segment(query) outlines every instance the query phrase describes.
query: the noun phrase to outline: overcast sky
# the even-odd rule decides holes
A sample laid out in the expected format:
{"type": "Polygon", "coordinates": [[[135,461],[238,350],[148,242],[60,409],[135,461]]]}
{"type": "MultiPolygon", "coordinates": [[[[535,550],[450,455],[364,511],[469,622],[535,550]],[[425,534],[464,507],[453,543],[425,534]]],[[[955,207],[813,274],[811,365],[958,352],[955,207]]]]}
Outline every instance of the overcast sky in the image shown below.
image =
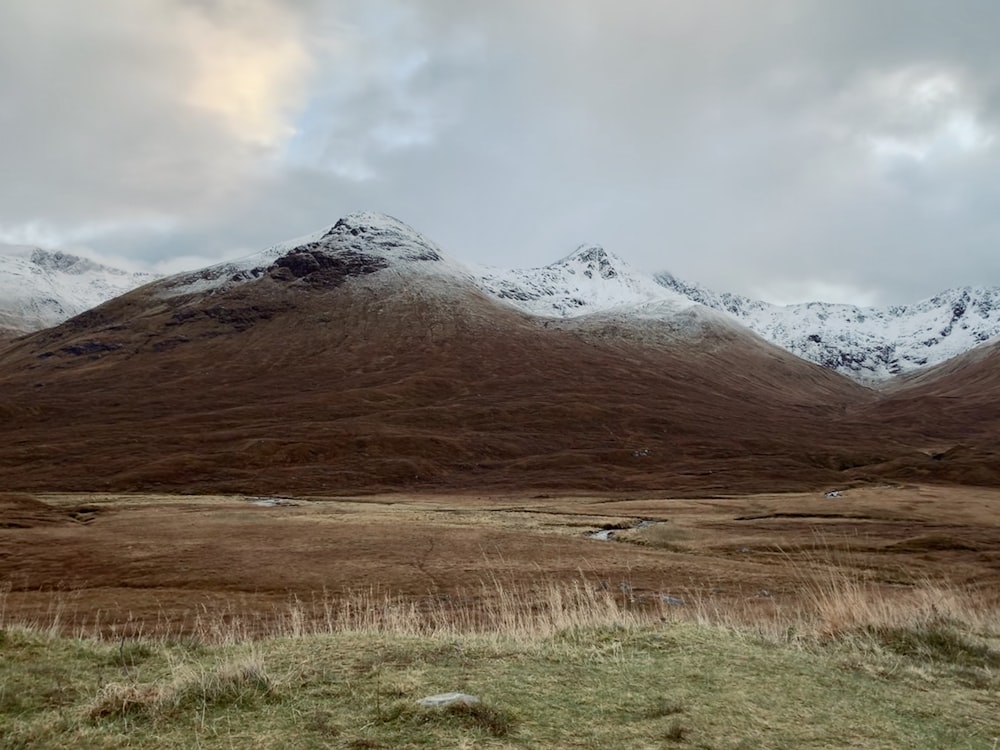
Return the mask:
{"type": "Polygon", "coordinates": [[[1000,284],[1000,6],[992,0],[187,0],[3,0],[0,14],[0,241],[92,250],[104,259],[170,271],[190,269],[328,226],[350,210],[369,209],[391,213],[430,237],[456,259],[506,267],[544,266],[585,242],[598,242],[642,270],[668,270],[685,280],[783,302],[817,299],[872,304],[914,301],[951,286],[1000,284]]]}

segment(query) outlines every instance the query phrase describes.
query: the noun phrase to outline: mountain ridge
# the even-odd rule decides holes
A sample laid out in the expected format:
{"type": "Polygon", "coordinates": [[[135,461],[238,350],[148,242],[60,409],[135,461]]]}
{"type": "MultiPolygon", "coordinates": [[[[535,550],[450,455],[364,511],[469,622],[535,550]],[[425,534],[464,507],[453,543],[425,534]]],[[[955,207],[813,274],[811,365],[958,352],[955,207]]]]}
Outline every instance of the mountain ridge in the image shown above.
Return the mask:
{"type": "MultiPolygon", "coordinates": [[[[455,261],[434,243],[398,219],[374,211],[353,212],[326,229],[277,244],[251,256],[168,277],[168,295],[222,290],[273,273],[329,284],[345,274],[396,268],[400,263],[421,270],[425,284],[471,283],[485,294],[525,314],[555,320],[598,314],[680,321],[717,314],[797,356],[847,376],[867,386],[882,386],[895,377],[911,374],[940,363],[1000,336],[1000,287],[965,287],[952,289],[913,304],[871,307],[815,302],[781,306],[731,293],[718,293],[665,272],[650,274],[635,269],[619,256],[598,245],[585,244],[552,264],[530,269],[501,269],[455,261]],[[332,265],[318,250],[338,242],[344,251],[332,265]],[[275,268],[271,266],[294,248],[298,251],[275,268]]],[[[0,254],[0,327],[9,337],[51,326],[156,277],[150,274],[124,272],[66,253],[19,247],[14,253],[0,254]]]]}
{"type": "Polygon", "coordinates": [[[884,382],[896,376],[911,374],[953,358],[1000,336],[1000,287],[957,287],[911,304],[871,307],[815,302],[781,306],[734,294],[713,292],[699,285],[683,282],[665,271],[655,275],[659,283],[700,303],[729,315],[766,339],[799,356],[868,384],[884,382]]]}

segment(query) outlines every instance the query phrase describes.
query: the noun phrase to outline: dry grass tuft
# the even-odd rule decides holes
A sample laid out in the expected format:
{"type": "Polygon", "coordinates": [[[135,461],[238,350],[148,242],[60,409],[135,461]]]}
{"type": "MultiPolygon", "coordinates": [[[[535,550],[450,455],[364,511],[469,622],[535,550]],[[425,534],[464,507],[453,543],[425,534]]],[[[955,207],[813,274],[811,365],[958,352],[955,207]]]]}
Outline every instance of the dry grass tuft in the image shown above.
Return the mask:
{"type": "Polygon", "coordinates": [[[664,739],[670,742],[677,743],[685,742],[690,732],[689,728],[677,721],[673,721],[664,734],[664,739]]]}
{"type": "MultiPolygon", "coordinates": [[[[945,645],[928,645],[929,639],[943,640],[945,631],[970,637],[965,650],[991,660],[993,652],[977,651],[977,639],[1000,638],[1000,597],[970,588],[931,582],[905,587],[888,587],[851,573],[848,568],[828,563],[802,567],[798,592],[780,599],[769,595],[748,598],[716,597],[699,590],[675,590],[672,595],[633,591],[626,582],[614,587],[597,580],[550,581],[533,584],[493,577],[472,588],[419,599],[368,589],[336,595],[325,592],[310,600],[294,598],[271,613],[245,615],[236,610],[202,610],[178,632],[154,628],[155,636],[147,636],[141,628],[103,629],[97,617],[90,632],[80,626],[69,631],[74,636],[112,640],[120,646],[109,658],[109,665],[133,669],[151,654],[146,644],[186,637],[193,649],[202,644],[233,645],[251,643],[267,637],[299,638],[319,634],[356,633],[396,636],[456,638],[482,636],[528,641],[570,632],[589,632],[601,629],[637,630],[674,622],[690,622],[774,641],[832,641],[861,638],[900,651],[906,632],[928,644],[906,646],[907,655],[945,649],[945,645]]],[[[230,665],[216,674],[188,678],[189,683],[205,681],[205,699],[212,702],[231,692],[252,691],[263,695],[273,688],[270,678],[250,662],[238,667],[230,665]]],[[[4,590],[0,588],[0,627],[9,631],[20,629],[54,639],[66,634],[65,617],[67,602],[54,596],[45,614],[26,620],[6,615],[4,590]]]]}
{"type": "MultiPolygon", "coordinates": [[[[567,631],[609,627],[635,628],[661,622],[664,616],[663,608],[654,602],[638,607],[634,598],[618,590],[608,590],[585,580],[529,586],[505,583],[495,578],[470,591],[438,599],[419,601],[368,590],[337,597],[326,597],[318,602],[293,601],[286,612],[275,618],[271,633],[291,637],[320,633],[358,632],[411,636],[444,636],[483,635],[519,639],[544,637],[567,631]]],[[[226,623],[226,631],[209,626],[202,631],[214,641],[242,641],[240,621],[226,623]]]]}
{"type": "Polygon", "coordinates": [[[199,668],[186,664],[174,665],[170,679],[153,684],[134,681],[108,683],[101,688],[87,712],[91,719],[123,719],[150,718],[170,714],[179,709],[193,707],[205,708],[222,706],[245,705],[257,699],[273,696],[276,691],[275,682],[259,658],[251,656],[205,668],[199,668]]]}
{"type": "Polygon", "coordinates": [[[124,683],[113,682],[103,686],[95,698],[88,713],[91,719],[110,719],[128,718],[151,713],[162,702],[163,690],[156,685],[140,684],[134,682],[124,683]]]}
{"type": "Polygon", "coordinates": [[[432,725],[451,725],[480,731],[492,737],[506,737],[513,733],[517,724],[516,717],[510,711],[483,701],[472,703],[457,702],[440,708],[422,708],[408,701],[395,704],[382,718],[382,723],[404,723],[416,727],[432,725]]]}

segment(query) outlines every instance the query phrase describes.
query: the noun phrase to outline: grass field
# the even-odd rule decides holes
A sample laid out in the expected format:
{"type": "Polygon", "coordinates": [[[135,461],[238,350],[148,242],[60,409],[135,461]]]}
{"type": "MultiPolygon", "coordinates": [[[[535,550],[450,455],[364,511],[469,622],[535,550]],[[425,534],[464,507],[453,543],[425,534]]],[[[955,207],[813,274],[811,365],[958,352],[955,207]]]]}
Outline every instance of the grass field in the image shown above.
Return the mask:
{"type": "Polygon", "coordinates": [[[292,616],[281,634],[247,639],[240,629],[213,628],[181,638],[103,640],[71,637],[10,624],[0,632],[0,748],[86,747],[91,748],[419,748],[471,747],[568,748],[995,748],[1000,740],[1000,630],[996,614],[953,596],[945,607],[917,597],[890,610],[871,604],[861,610],[878,619],[856,622],[832,636],[824,626],[823,606],[851,608],[861,604],[857,588],[817,590],[815,618],[775,623],[763,629],[734,615],[724,623],[692,611],[668,619],[633,610],[613,594],[551,588],[546,616],[512,591],[496,593],[503,602],[490,624],[444,624],[438,613],[391,607],[375,601],[355,611],[367,630],[342,621],[327,632],[296,632],[292,616]],[[478,695],[480,704],[449,709],[423,709],[415,702],[423,696],[458,690],[478,695]]]}
{"type": "Polygon", "coordinates": [[[0,748],[473,748],[1000,748],[1000,543],[997,494],[985,489],[883,486],[844,492],[680,500],[658,497],[441,497],[295,498],[274,503],[252,498],[151,496],[2,496],[0,506],[0,748]],[[417,698],[450,690],[474,693],[480,704],[443,710],[420,709],[417,698]],[[601,529],[612,533],[605,542],[590,535],[601,529]]]}

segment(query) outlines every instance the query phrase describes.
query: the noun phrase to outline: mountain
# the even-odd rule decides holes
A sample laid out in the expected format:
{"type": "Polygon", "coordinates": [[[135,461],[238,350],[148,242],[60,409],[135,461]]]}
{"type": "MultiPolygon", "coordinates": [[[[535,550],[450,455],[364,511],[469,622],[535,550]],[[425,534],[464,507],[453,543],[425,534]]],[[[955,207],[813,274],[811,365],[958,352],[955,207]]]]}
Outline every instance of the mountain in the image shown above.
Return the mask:
{"type": "Polygon", "coordinates": [[[506,277],[453,262],[438,247],[396,219],[360,212],[307,237],[273,246],[252,257],[149,283],[50,329],[7,343],[0,351],[0,470],[8,489],[136,490],[335,493],[412,487],[472,491],[516,489],[668,489],[673,492],[739,491],[818,486],[847,481],[860,467],[912,450],[902,429],[854,428],[874,392],[773,346],[721,314],[649,285],[602,251],[589,247],[548,268],[526,273],[535,282],[520,299],[504,295],[506,277]],[[558,306],[591,285],[604,290],[588,314],[558,317],[531,314],[524,305],[558,306]]]}
{"type": "Polygon", "coordinates": [[[864,412],[864,419],[889,429],[900,425],[923,436],[922,448],[909,454],[903,454],[871,468],[910,481],[942,481],[1000,486],[1000,452],[995,439],[1000,432],[1000,401],[996,398],[1000,390],[1000,342],[990,342],[936,365],[892,381],[864,412]]]}
{"type": "Polygon", "coordinates": [[[74,255],[31,247],[0,245],[0,337],[18,335],[52,326],[153,279],[155,275],[129,272],[108,267],[74,255]]]}
{"type": "Polygon", "coordinates": [[[478,269],[476,283],[489,294],[531,314],[552,317],[573,317],[621,307],[631,307],[653,303],[671,308],[674,312],[690,307],[694,303],[686,297],[666,290],[651,277],[634,271],[619,257],[595,245],[584,245],[565,258],[543,268],[516,270],[478,269]]]}
{"type": "MultiPolygon", "coordinates": [[[[728,293],[717,293],[662,272],[653,277],[630,268],[624,260],[596,245],[585,245],[555,263],[536,269],[504,270],[445,262],[442,254],[406,226],[373,216],[382,241],[418,254],[434,253],[455,274],[495,299],[534,316],[560,319],[614,312],[678,322],[683,311],[690,317],[707,316],[709,307],[788,352],[871,386],[945,361],[1000,335],[1000,288],[966,288],[950,290],[916,304],[877,308],[821,303],[780,306],[728,293]]],[[[157,277],[150,274],[125,272],[65,253],[28,247],[0,246],[0,339],[48,328],[157,277]]],[[[180,276],[170,283],[192,291],[215,289],[251,279],[289,249],[323,241],[322,232],[273,246],[257,256],[180,276]]]]}
{"type": "Polygon", "coordinates": [[[816,302],[782,306],[727,293],[716,293],[698,285],[686,283],[665,272],[651,276],[632,270],[624,260],[598,246],[585,245],[564,259],[542,268],[515,270],[477,269],[470,272],[483,291],[530,314],[556,318],[570,318],[615,310],[634,315],[640,314],[669,317],[697,305],[715,310],[792,354],[843,374],[863,384],[872,385],[946,361],[1000,335],[1000,288],[966,288],[950,290],[914,304],[878,308],[816,302]]]}
{"type": "Polygon", "coordinates": [[[914,304],[878,308],[826,303],[811,303],[780,306],[728,293],[718,294],[697,285],[686,283],[667,273],[659,273],[655,279],[666,288],[691,300],[726,313],[772,343],[803,358],[842,373],[864,383],[876,383],[946,361],[1000,335],[1000,288],[970,287],[949,290],[914,304]]]}

